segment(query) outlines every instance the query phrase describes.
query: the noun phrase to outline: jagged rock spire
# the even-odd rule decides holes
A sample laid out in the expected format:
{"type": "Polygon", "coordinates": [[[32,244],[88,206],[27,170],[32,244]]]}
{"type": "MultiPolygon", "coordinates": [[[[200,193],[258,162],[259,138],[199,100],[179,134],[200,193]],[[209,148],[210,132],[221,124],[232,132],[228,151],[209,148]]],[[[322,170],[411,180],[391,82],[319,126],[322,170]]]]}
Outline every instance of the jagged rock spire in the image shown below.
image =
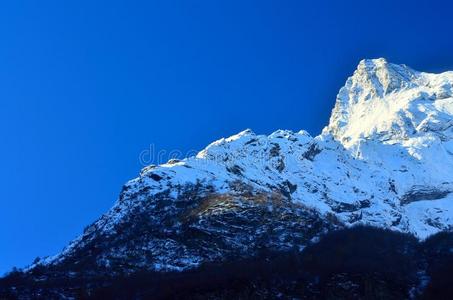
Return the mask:
{"type": "Polygon", "coordinates": [[[330,133],[347,147],[357,144],[360,140],[370,138],[374,136],[382,140],[404,140],[417,134],[423,134],[426,124],[441,121],[434,119],[439,115],[436,107],[431,106],[434,100],[448,97],[447,83],[451,83],[453,79],[451,72],[440,74],[430,74],[416,71],[406,66],[389,63],[384,58],[362,60],[353,74],[346,82],[345,86],[341,88],[337,96],[336,103],[331,116],[329,124],[324,130],[324,134],[330,133]]]}

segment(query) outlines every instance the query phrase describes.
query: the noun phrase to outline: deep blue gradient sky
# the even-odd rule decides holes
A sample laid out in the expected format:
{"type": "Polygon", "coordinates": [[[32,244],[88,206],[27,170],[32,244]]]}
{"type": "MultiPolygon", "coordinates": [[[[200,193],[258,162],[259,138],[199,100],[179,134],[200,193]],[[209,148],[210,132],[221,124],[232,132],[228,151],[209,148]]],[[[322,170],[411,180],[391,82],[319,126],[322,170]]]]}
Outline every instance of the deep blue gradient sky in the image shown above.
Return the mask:
{"type": "Polygon", "coordinates": [[[327,122],[337,92],[362,58],[386,57],[393,62],[407,64],[417,69],[429,71],[453,70],[452,7],[447,1],[376,1],[372,3],[340,1],[335,2],[323,1],[108,1],[4,1],[0,3],[0,257],[0,274],[14,266],[23,267],[36,257],[55,254],[114,203],[124,182],[136,176],[141,168],[139,154],[154,144],[154,150],[177,150],[184,152],[201,149],[214,140],[250,127],[257,133],[268,134],[279,128],[296,130],[305,129],[315,136],[327,122]]]}

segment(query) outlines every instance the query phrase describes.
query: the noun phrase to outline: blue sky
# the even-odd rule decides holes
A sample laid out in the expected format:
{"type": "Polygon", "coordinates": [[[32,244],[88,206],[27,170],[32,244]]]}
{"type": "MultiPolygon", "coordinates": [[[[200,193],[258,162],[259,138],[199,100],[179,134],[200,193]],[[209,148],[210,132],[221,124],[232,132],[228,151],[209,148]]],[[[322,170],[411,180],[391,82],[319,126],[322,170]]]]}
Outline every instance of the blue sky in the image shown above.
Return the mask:
{"type": "Polygon", "coordinates": [[[277,1],[4,1],[0,3],[0,160],[0,274],[15,266],[23,267],[36,257],[55,254],[114,203],[123,183],[136,176],[141,168],[140,153],[152,146],[155,152],[177,150],[183,153],[201,149],[213,140],[251,127],[256,133],[268,134],[279,128],[296,130],[305,129],[315,136],[327,122],[337,92],[362,58],[384,57],[393,62],[407,64],[419,70],[434,71],[453,70],[452,5],[445,1],[277,1]]]}

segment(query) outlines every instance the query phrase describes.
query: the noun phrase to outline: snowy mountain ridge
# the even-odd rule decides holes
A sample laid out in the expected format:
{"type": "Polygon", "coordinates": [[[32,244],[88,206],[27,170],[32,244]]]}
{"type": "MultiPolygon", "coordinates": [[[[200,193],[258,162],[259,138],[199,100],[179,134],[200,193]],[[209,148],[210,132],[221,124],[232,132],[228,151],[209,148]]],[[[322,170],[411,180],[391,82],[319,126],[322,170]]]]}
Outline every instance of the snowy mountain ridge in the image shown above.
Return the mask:
{"type": "Polygon", "coordinates": [[[287,249],[295,246],[301,248],[324,232],[338,227],[366,224],[411,233],[422,239],[439,231],[452,229],[453,222],[453,72],[432,74],[415,71],[406,66],[392,64],[381,58],[360,61],[357,69],[340,90],[329,123],[319,136],[313,137],[303,130],[298,132],[279,130],[268,136],[255,134],[250,129],[214,142],[193,157],[144,168],[138,177],[128,182],[112,209],[91,225],[61,253],[39,263],[45,265],[80,264],[87,259],[106,269],[119,264],[127,258],[130,269],[146,267],[155,270],[181,270],[234,255],[247,255],[263,247],[287,249]]]}

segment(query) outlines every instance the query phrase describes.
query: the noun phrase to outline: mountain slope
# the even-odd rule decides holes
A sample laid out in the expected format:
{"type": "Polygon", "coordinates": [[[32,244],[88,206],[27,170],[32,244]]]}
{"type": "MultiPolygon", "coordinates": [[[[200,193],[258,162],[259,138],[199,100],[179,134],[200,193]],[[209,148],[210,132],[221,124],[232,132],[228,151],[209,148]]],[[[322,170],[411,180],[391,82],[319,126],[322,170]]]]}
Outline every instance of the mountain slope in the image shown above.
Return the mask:
{"type": "Polygon", "coordinates": [[[325,232],[358,224],[365,224],[410,233],[422,239],[453,226],[453,73],[431,74],[415,71],[405,66],[391,64],[382,59],[362,60],[357,69],[340,91],[329,123],[320,136],[312,137],[306,132],[277,131],[268,136],[256,135],[249,129],[231,137],[218,140],[193,157],[144,168],[138,177],[125,184],[118,200],[112,208],[60,253],[36,263],[30,269],[42,268],[54,276],[65,274],[129,273],[139,270],[168,271],[190,269],[203,263],[252,256],[264,249],[278,250],[301,249],[325,232]]]}

